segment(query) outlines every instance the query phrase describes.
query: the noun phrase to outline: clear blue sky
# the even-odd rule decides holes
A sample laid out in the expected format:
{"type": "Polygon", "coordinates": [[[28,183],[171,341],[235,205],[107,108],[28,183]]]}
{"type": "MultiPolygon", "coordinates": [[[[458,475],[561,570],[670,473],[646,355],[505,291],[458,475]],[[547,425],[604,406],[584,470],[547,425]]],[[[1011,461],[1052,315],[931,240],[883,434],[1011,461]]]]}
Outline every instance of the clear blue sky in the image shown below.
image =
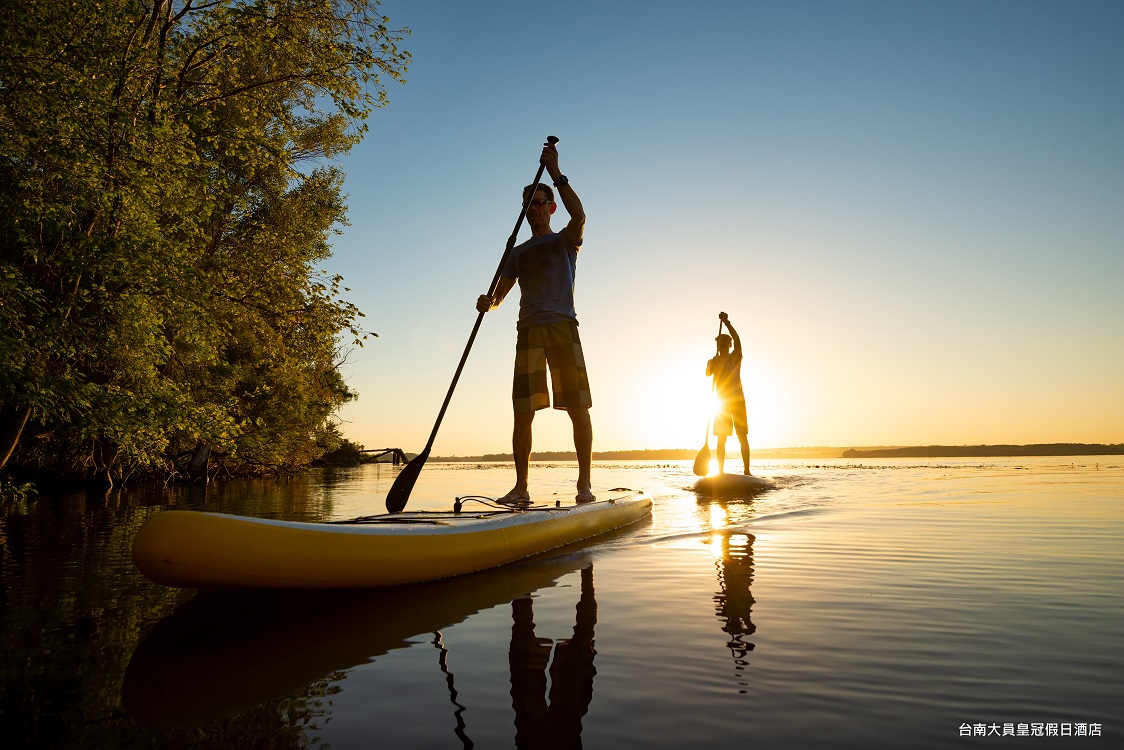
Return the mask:
{"type": "MultiPolygon", "coordinates": [[[[403,46],[414,54],[405,85],[390,85],[390,105],[373,113],[367,139],[343,159],[350,219],[325,270],[343,274],[376,339],[351,354],[344,374],[362,397],[342,411],[345,435],[370,447],[423,448],[473,324],[475,297],[486,290],[519,212],[520,187],[532,179],[545,135],[559,136],[560,164],[585,204],[588,220],[575,294],[594,395],[595,450],[696,446],[706,425],[704,361],[712,354],[719,310],[727,311],[744,339],[752,442],[757,446],[1088,441],[1124,441],[1124,2],[666,2],[484,3],[390,0],[381,5],[391,24],[412,29],[403,46]]],[[[508,451],[510,441],[510,383],[516,307],[513,299],[486,318],[433,451],[443,455],[508,451]]],[[[552,410],[536,418],[536,450],[571,448],[568,419],[552,410]]]]}

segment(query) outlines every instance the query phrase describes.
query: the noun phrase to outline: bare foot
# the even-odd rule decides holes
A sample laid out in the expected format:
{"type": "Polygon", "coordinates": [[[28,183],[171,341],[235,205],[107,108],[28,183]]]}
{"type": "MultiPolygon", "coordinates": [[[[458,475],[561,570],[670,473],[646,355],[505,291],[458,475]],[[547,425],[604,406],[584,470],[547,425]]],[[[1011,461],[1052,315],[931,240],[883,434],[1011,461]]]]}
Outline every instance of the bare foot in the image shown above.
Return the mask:
{"type": "Polygon", "coordinates": [[[576,503],[580,504],[593,502],[596,500],[596,496],[592,492],[590,487],[583,488],[579,487],[577,494],[575,497],[576,503]]]}
{"type": "Polygon", "coordinates": [[[498,504],[514,506],[519,505],[525,505],[530,503],[530,499],[528,491],[524,489],[514,488],[505,495],[496,501],[498,504]]]}

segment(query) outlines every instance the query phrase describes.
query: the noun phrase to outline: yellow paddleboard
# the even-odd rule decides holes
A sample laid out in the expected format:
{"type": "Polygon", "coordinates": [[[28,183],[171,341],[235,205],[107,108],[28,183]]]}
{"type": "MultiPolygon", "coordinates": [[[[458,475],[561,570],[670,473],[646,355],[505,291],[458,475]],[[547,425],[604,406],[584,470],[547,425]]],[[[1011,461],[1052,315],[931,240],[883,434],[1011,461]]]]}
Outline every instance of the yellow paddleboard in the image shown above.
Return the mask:
{"type": "Polygon", "coordinates": [[[499,566],[629,525],[651,514],[652,499],[642,491],[618,491],[597,502],[559,507],[541,505],[519,510],[421,511],[382,515],[345,523],[302,523],[193,511],[165,510],[146,521],[133,542],[133,559],[139,570],[152,581],[170,586],[204,588],[334,589],[392,586],[450,577],[499,566]]]}

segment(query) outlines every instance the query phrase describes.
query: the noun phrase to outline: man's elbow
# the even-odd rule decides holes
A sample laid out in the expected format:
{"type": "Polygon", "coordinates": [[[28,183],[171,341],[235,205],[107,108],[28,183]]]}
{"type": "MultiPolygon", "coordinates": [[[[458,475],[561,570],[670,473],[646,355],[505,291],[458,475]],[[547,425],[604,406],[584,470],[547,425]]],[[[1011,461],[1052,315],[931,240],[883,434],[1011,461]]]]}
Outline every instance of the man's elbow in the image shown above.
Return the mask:
{"type": "Polygon", "coordinates": [[[580,219],[572,218],[565,228],[566,233],[575,244],[580,246],[584,235],[584,215],[580,219]]]}

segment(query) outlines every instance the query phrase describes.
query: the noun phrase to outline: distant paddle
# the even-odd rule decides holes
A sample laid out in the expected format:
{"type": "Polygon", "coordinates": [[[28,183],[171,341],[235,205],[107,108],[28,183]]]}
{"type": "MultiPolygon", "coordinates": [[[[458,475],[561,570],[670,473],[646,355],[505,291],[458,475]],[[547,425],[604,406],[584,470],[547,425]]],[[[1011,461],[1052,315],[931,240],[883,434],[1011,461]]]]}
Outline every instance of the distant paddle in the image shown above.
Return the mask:
{"type": "MultiPolygon", "coordinates": [[[[710,453],[709,447],[710,421],[709,418],[704,436],[704,445],[697,455],[693,467],[693,473],[697,476],[705,476],[709,473],[710,453]]],[[[721,335],[723,322],[720,319],[718,335],[721,335]]]]}
{"type": "Polygon", "coordinates": [[[709,441],[710,423],[708,419],[706,430],[704,437],[704,445],[695,458],[693,471],[696,476],[703,476],[708,475],[710,458],[709,441]]]}
{"type": "MultiPolygon", "coordinates": [[[[428,458],[440,426],[485,314],[480,311],[466,346],[425,448],[400,471],[388,493],[386,501],[386,507],[389,513],[398,513],[405,507],[420,472],[428,458]]],[[[540,163],[534,179],[531,184],[535,186],[527,194],[514,229],[509,239],[488,291],[489,296],[494,295],[502,273],[503,267],[515,244],[518,232],[526,216],[530,204],[546,166],[540,163]]],[[[558,144],[559,140],[556,136],[547,136],[547,145],[558,144]]]]}

